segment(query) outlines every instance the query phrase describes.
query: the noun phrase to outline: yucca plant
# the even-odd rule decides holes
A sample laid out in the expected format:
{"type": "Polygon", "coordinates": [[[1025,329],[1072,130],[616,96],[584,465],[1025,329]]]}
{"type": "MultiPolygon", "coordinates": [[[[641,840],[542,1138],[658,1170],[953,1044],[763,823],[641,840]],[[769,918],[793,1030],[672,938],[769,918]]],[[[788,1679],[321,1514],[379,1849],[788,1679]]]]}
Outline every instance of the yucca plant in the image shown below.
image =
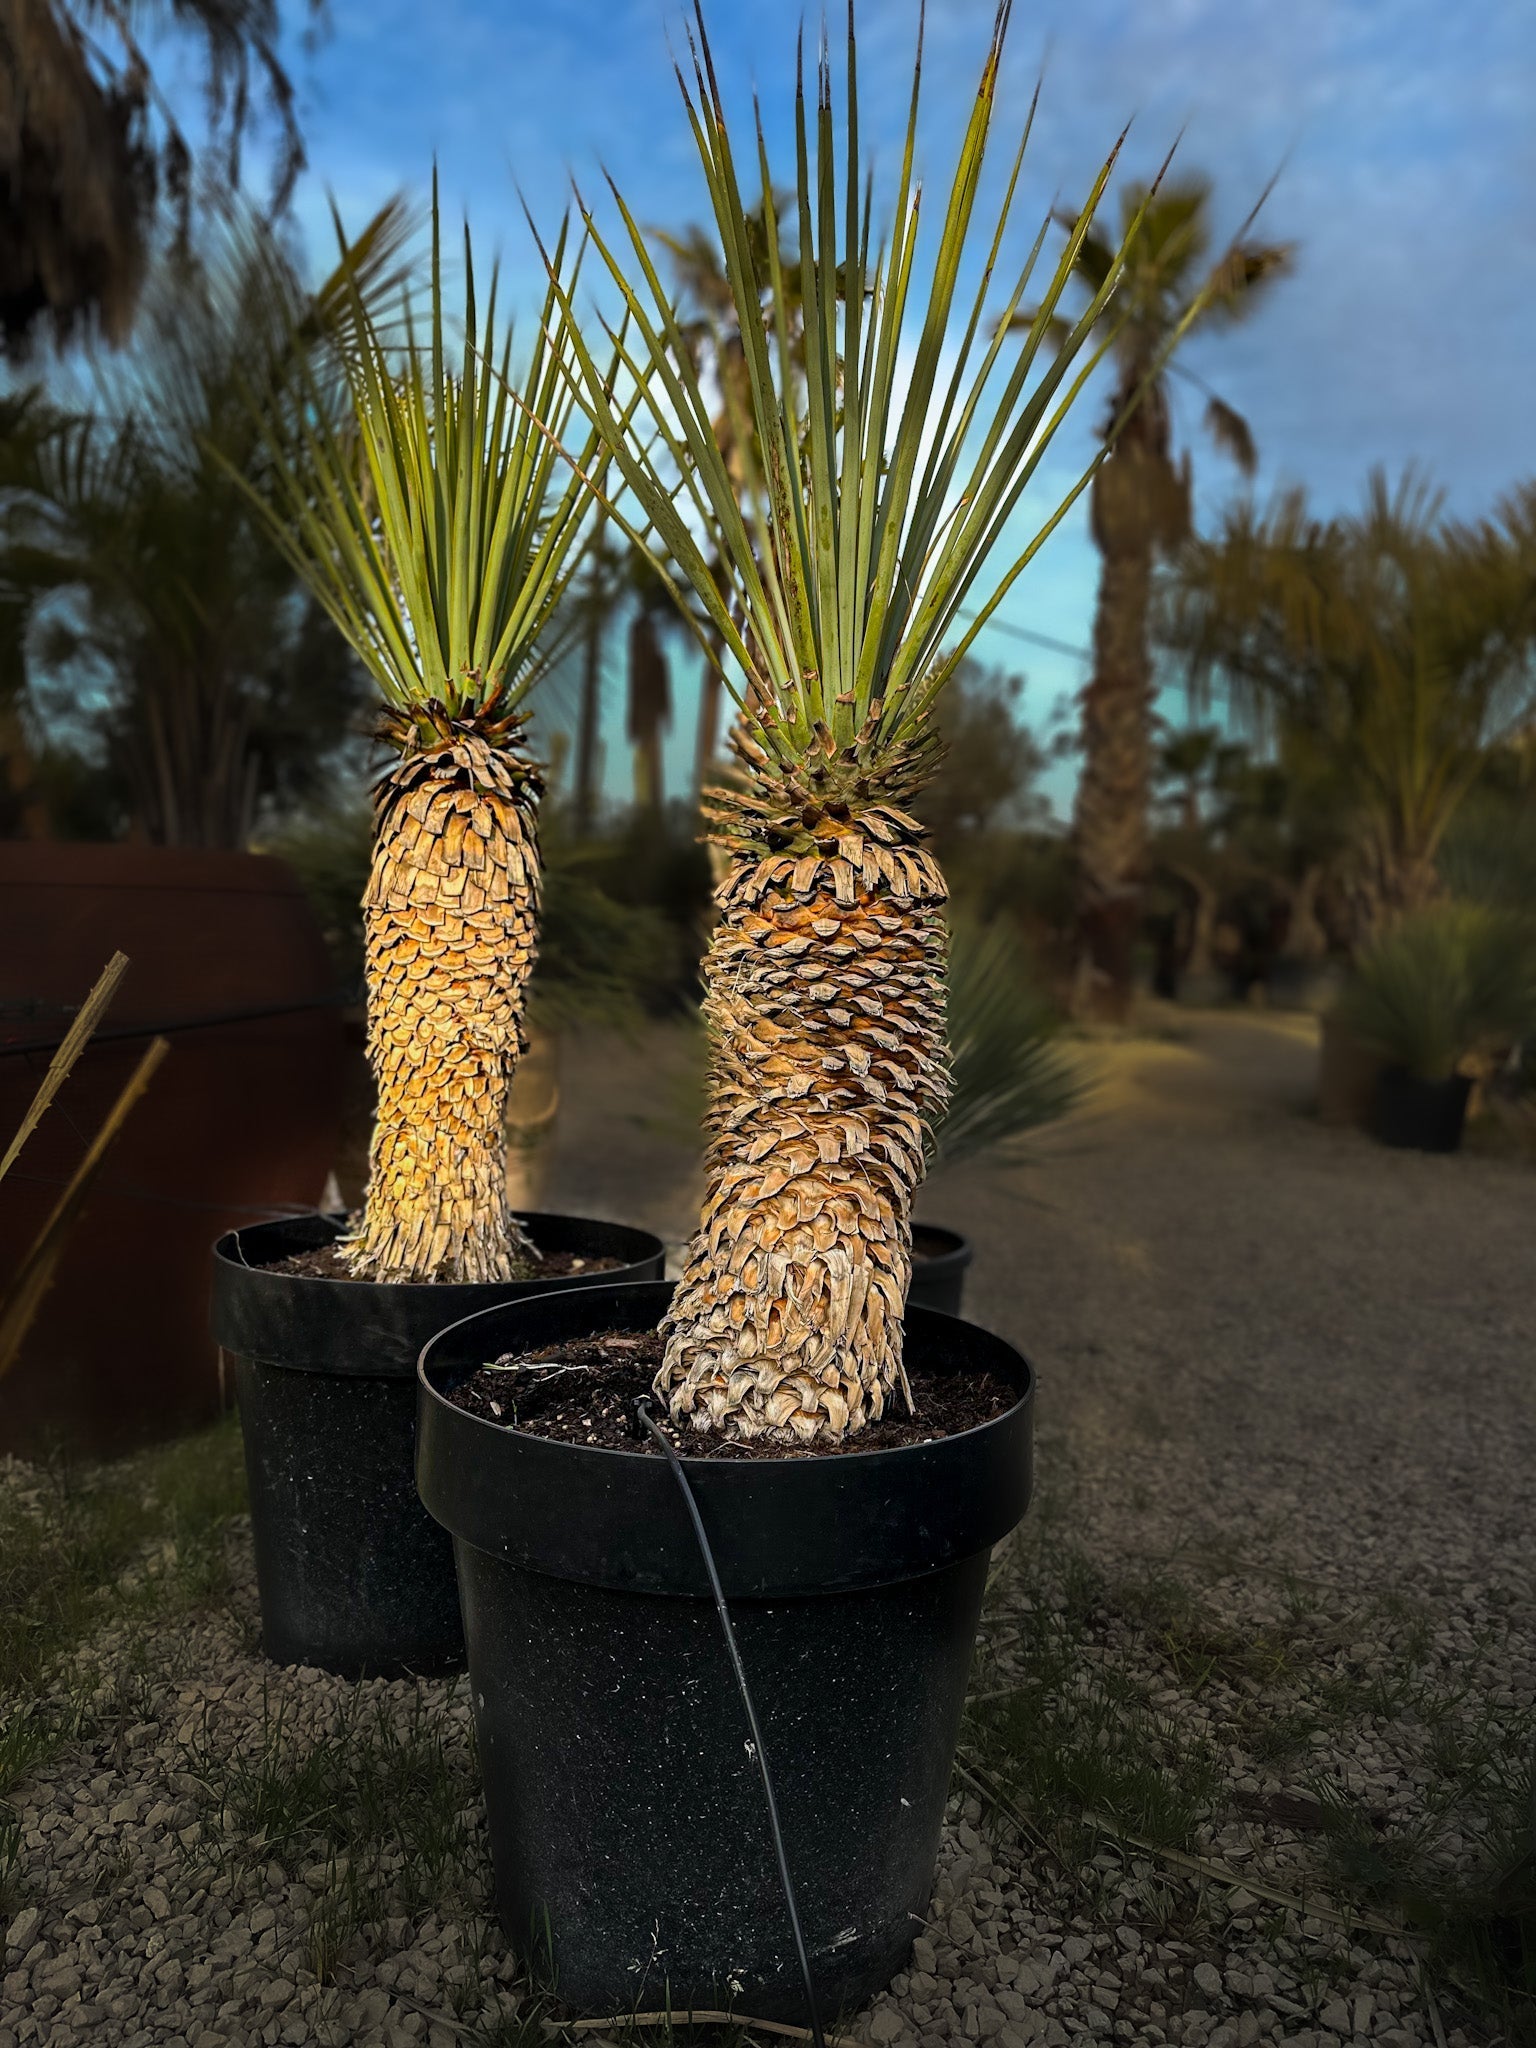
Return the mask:
{"type": "Polygon", "coordinates": [[[1464,1058],[1478,1051],[1504,1052],[1536,1032],[1536,946],[1529,921],[1517,913],[1480,903],[1445,900],[1406,913],[1358,959],[1337,1011],[1355,1038],[1378,1056],[1429,1082],[1449,1078],[1464,1058]]]}
{"type": "MultiPolygon", "coordinates": [[[[290,433],[274,435],[279,541],[374,678],[385,703],[379,732],[397,756],[375,785],[373,858],[364,903],[369,1055],[379,1094],[364,1214],[342,1251],[354,1275],[387,1282],[496,1281],[526,1273],[531,1249],[507,1202],[503,1125],[508,1085],[524,1039],[524,1006],[537,943],[541,875],[536,825],[542,779],[526,744],[526,705],[552,618],[578,562],[588,495],[535,420],[563,431],[574,408],[554,312],[580,269],[562,233],[530,356],[514,376],[511,332],[498,328],[495,278],[481,319],[466,229],[462,342],[453,348],[445,316],[441,235],[434,197],[429,319],[422,335],[407,313],[405,348],[397,350],[360,298],[353,306],[344,370],[352,400],[349,430],[334,430],[317,406],[290,433]]],[[[595,443],[578,462],[588,476],[602,473],[595,443]]]]}
{"type": "Polygon", "coordinates": [[[658,1391],[691,1426],[791,1443],[840,1438],[871,1421],[902,1384],[901,1319],[910,1266],[910,1207],[928,1132],[946,1100],[944,881],[907,806],[935,763],[934,702],[979,632],[1087,481],[1086,475],[979,592],[977,583],[1072,403],[1115,338],[1110,310],[1125,248],[1059,341],[1047,338],[1114,164],[1102,169],[1022,333],[1008,331],[1031,285],[1048,223],[1042,224],[993,320],[986,313],[1030,129],[1026,119],[974,282],[962,290],[1008,19],[999,8],[925,282],[920,282],[916,72],[887,240],[875,241],[873,188],[862,181],[855,30],[849,19],[841,144],[835,137],[832,70],[824,52],[808,106],[802,64],[796,118],[797,365],[786,328],[762,311],[789,303],[765,141],[756,135],[754,196],[746,197],[701,14],[684,101],[705,174],[743,346],[750,417],[731,438],[752,460],[734,477],[712,426],[712,409],[662,280],[663,261],[620,196],[621,233],[586,227],[622,298],[634,340],[618,351],[653,442],[642,448],[560,292],[583,408],[657,540],[657,554],[705,611],[733,669],[742,788],[714,793],[706,817],[730,860],[706,965],[710,1058],[706,1205],[671,1309],[658,1391]]]}
{"type": "Polygon", "coordinates": [[[952,920],[948,984],[948,1024],[951,1052],[949,1096],[943,1115],[932,1132],[929,1165],[949,1167],[994,1151],[1069,1114],[1083,1099],[1084,1082],[1076,1065],[1060,1046],[1058,1016],[1028,965],[1018,938],[1001,919],[983,925],[964,917],[952,920]]]}

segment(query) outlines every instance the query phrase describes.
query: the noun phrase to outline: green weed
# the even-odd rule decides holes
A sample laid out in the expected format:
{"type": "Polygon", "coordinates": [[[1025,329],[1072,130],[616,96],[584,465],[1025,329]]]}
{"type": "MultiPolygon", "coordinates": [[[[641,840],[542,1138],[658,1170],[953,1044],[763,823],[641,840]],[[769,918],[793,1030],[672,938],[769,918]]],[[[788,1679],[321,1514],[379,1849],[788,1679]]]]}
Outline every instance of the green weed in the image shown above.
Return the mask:
{"type": "Polygon", "coordinates": [[[293,1875],[320,1862],[327,1867],[321,1891],[326,1907],[310,1931],[319,1976],[363,1924],[479,1900],[486,1884],[481,1858],[465,1813],[478,1802],[478,1782],[468,1741],[445,1739],[443,1705],[418,1687],[403,1715],[390,1702],[348,1694],[318,1731],[297,1729],[283,1702],[264,1701],[260,1735],[231,1749],[219,1740],[212,1715],[184,1748],[185,1766],[208,1790],[201,1845],[216,1861],[231,1855],[250,1866],[273,1861],[293,1875]]]}

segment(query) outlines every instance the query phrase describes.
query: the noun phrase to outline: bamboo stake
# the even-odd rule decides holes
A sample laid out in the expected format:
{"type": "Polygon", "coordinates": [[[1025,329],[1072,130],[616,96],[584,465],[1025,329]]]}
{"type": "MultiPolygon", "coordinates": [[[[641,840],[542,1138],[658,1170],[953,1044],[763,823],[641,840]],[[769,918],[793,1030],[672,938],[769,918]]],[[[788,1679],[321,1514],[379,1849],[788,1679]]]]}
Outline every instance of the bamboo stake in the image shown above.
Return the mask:
{"type": "MultiPolygon", "coordinates": [[[[8,1287],[0,1304],[0,1378],[13,1364],[42,1299],[52,1281],[66,1239],[106,1157],[130,1113],[169,1049],[169,1040],[159,1036],[151,1042],[8,1287]]],[[[70,1063],[80,1049],[76,1044],[70,1063]]],[[[69,1070],[65,1065],[58,1078],[69,1070]]]]}
{"type": "Polygon", "coordinates": [[[76,1061],[112,998],[129,964],[128,957],[119,951],[114,954],[80,1009],[58,1049],[17,1131],[0,1162],[0,1180],[8,1172],[76,1061]]]}

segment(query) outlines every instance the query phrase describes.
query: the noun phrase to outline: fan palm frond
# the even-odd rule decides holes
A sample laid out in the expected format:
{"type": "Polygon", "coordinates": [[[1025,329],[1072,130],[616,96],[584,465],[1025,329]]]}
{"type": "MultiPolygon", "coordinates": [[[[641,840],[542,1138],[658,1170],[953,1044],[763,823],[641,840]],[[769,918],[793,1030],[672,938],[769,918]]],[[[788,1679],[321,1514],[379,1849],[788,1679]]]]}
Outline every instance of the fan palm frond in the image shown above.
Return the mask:
{"type": "Polygon", "coordinates": [[[1244,417],[1219,397],[1212,395],[1208,401],[1205,416],[1206,426],[1217,446],[1229,457],[1244,476],[1252,476],[1257,468],[1257,450],[1251,428],[1244,417]]]}

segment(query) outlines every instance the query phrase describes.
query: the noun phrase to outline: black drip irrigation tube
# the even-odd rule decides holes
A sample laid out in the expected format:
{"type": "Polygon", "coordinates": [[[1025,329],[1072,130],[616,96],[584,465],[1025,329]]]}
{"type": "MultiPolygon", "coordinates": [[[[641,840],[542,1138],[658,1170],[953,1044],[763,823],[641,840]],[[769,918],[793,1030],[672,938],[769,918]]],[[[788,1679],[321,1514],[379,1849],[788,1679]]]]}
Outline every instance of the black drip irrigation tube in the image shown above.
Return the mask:
{"type": "Polygon", "coordinates": [[[642,1395],[633,1402],[634,1417],[655,1440],[667,1459],[683,1496],[706,1570],[732,1668],[748,1722],[753,1753],[759,1769],[777,1866],[803,1982],[811,2034],[816,2048],[827,2048],[819,2013],[809,1960],[796,1904],[766,1751],[714,1558],[690,1483],[676,1450],[652,1416],[650,1398],[642,1395]]]}

